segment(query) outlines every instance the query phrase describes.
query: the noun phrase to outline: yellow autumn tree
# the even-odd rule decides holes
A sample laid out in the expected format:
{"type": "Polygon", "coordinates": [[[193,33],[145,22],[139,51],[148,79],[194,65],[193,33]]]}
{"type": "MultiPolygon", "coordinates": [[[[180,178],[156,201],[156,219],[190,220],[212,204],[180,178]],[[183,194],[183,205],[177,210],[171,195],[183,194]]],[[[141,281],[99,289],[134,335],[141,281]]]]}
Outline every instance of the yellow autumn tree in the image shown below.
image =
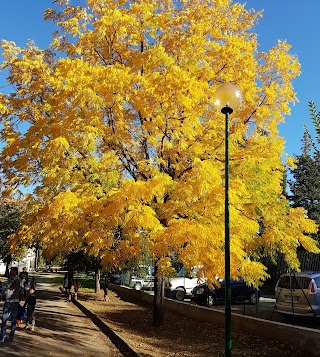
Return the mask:
{"type": "Polygon", "coordinates": [[[282,193],[284,139],[279,136],[278,125],[290,111],[289,104],[297,99],[291,82],[299,73],[300,67],[296,58],[289,53],[291,45],[280,41],[267,52],[260,52],[253,28],[261,13],[229,0],[156,1],[87,0],[85,7],[71,4],[69,0],[58,0],[58,7],[46,10],[45,18],[57,24],[50,49],[41,50],[32,43],[21,49],[12,42],[2,41],[4,61],[1,67],[9,72],[8,81],[15,88],[14,92],[0,95],[1,137],[6,143],[1,155],[3,171],[12,188],[22,184],[34,187],[29,199],[32,210],[30,218],[12,243],[12,250],[37,239],[46,252],[53,253],[85,246],[90,254],[98,255],[105,266],[125,265],[148,250],[156,264],[154,323],[161,323],[161,312],[163,276],[170,272],[172,254],[187,267],[202,266],[202,273],[211,281],[224,274],[224,117],[213,109],[213,95],[218,85],[225,82],[235,82],[240,88],[244,97],[242,108],[230,117],[230,198],[231,274],[233,278],[241,276],[249,283],[256,285],[267,276],[265,267],[259,261],[260,256],[283,253],[290,267],[300,269],[295,249],[300,246],[310,251],[319,252],[317,245],[307,234],[317,231],[315,224],[307,218],[304,210],[291,208],[282,193]]]}

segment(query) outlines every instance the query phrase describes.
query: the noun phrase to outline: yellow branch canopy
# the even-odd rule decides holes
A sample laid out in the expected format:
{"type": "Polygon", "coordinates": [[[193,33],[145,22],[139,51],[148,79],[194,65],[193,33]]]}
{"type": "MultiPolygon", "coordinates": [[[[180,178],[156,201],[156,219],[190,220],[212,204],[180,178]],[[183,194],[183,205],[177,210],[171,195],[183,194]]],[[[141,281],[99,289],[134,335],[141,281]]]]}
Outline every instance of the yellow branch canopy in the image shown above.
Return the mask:
{"type": "Polygon", "coordinates": [[[85,247],[93,254],[98,254],[105,265],[122,265],[137,259],[146,251],[162,264],[163,272],[170,268],[168,257],[174,255],[187,266],[201,265],[209,279],[224,275],[224,122],[222,114],[213,110],[212,95],[220,83],[233,81],[241,88],[244,98],[242,107],[230,117],[230,173],[231,273],[232,277],[243,276],[248,282],[256,284],[266,277],[265,268],[257,261],[261,256],[285,253],[289,266],[299,269],[295,248],[301,245],[309,251],[319,252],[316,242],[308,236],[318,229],[301,209],[292,209],[282,192],[284,166],[281,160],[285,143],[278,133],[278,125],[290,111],[289,104],[297,100],[291,81],[299,74],[300,68],[297,58],[289,53],[290,47],[286,42],[279,42],[267,52],[260,52],[253,28],[261,13],[227,0],[211,1],[181,1],[179,6],[173,1],[126,1],[87,0],[87,7],[73,6],[61,0],[58,9],[47,9],[44,18],[55,22],[60,30],[55,33],[50,49],[41,50],[32,43],[21,49],[12,42],[2,41],[4,60],[1,67],[9,72],[8,81],[17,89],[12,93],[0,95],[1,138],[6,144],[0,155],[7,183],[14,187],[19,184],[33,185],[34,190],[30,200],[30,219],[12,242],[12,249],[37,239],[50,254],[85,247]]]}

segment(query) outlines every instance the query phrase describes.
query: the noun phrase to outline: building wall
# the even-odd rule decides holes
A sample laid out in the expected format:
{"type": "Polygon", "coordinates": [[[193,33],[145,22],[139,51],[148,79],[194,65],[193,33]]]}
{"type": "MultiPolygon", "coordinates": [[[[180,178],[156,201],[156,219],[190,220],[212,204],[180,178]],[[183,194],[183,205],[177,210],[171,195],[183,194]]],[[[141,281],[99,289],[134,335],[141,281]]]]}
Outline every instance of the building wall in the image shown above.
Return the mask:
{"type": "MultiPolygon", "coordinates": [[[[35,251],[32,249],[28,249],[28,251],[25,257],[18,261],[13,261],[10,266],[14,266],[18,267],[19,272],[24,267],[26,267],[28,271],[32,271],[35,270],[35,251]]],[[[1,275],[5,274],[6,268],[6,264],[2,263],[4,262],[0,260],[0,275],[1,275]]]]}
{"type": "Polygon", "coordinates": [[[0,260],[0,275],[1,275],[5,274],[6,266],[3,262],[4,261],[0,260]]]}

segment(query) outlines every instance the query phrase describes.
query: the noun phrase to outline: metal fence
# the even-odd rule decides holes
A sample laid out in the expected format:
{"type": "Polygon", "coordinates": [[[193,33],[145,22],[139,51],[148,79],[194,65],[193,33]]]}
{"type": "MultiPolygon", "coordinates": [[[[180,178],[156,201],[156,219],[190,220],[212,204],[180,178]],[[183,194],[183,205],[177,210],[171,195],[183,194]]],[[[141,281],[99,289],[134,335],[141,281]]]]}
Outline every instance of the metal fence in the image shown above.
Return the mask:
{"type": "MultiPolygon", "coordinates": [[[[268,268],[268,272],[271,277],[271,282],[275,284],[278,279],[280,275],[288,271],[288,267],[285,261],[283,254],[279,255],[276,263],[271,262],[270,258],[263,258],[263,264],[268,268]]],[[[300,267],[301,271],[320,271],[320,254],[310,253],[304,251],[300,251],[297,253],[300,263],[300,267]]]]}

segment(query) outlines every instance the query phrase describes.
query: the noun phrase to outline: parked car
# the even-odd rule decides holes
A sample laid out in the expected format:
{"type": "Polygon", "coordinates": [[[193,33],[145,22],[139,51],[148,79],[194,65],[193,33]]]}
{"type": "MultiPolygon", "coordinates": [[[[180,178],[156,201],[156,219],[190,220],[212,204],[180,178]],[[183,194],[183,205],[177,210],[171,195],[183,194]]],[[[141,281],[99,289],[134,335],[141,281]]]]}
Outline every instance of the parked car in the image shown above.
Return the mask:
{"type": "Polygon", "coordinates": [[[177,277],[173,277],[168,279],[165,285],[165,296],[171,298],[175,299],[179,301],[183,301],[187,296],[191,296],[192,289],[199,284],[202,280],[197,277],[198,268],[196,267],[189,272],[182,268],[179,272],[177,277]]]}
{"type": "MultiPolygon", "coordinates": [[[[213,306],[217,302],[221,302],[225,301],[225,281],[220,281],[220,287],[210,287],[206,284],[201,284],[195,287],[192,292],[191,300],[197,304],[202,305],[209,307],[213,306]]],[[[244,301],[248,300],[250,304],[256,304],[256,292],[258,295],[258,299],[260,299],[260,292],[259,290],[249,286],[245,283],[243,279],[239,278],[238,280],[230,280],[231,294],[231,299],[233,302],[238,301],[244,301]]]]}
{"type": "Polygon", "coordinates": [[[120,285],[122,280],[122,274],[120,273],[111,273],[110,276],[110,283],[116,284],[120,285]]]}
{"type": "Polygon", "coordinates": [[[140,265],[133,273],[130,280],[129,285],[131,287],[135,289],[136,290],[153,289],[154,287],[154,267],[152,266],[146,266],[140,265]]]}
{"type": "Polygon", "coordinates": [[[129,286],[137,290],[153,289],[154,287],[154,277],[152,276],[144,278],[140,278],[135,276],[132,276],[129,286]]]}
{"type": "Polygon", "coordinates": [[[320,272],[301,272],[299,273],[287,273],[282,275],[279,279],[275,287],[276,305],[276,310],[283,314],[292,314],[302,316],[320,316],[320,272]]]}

